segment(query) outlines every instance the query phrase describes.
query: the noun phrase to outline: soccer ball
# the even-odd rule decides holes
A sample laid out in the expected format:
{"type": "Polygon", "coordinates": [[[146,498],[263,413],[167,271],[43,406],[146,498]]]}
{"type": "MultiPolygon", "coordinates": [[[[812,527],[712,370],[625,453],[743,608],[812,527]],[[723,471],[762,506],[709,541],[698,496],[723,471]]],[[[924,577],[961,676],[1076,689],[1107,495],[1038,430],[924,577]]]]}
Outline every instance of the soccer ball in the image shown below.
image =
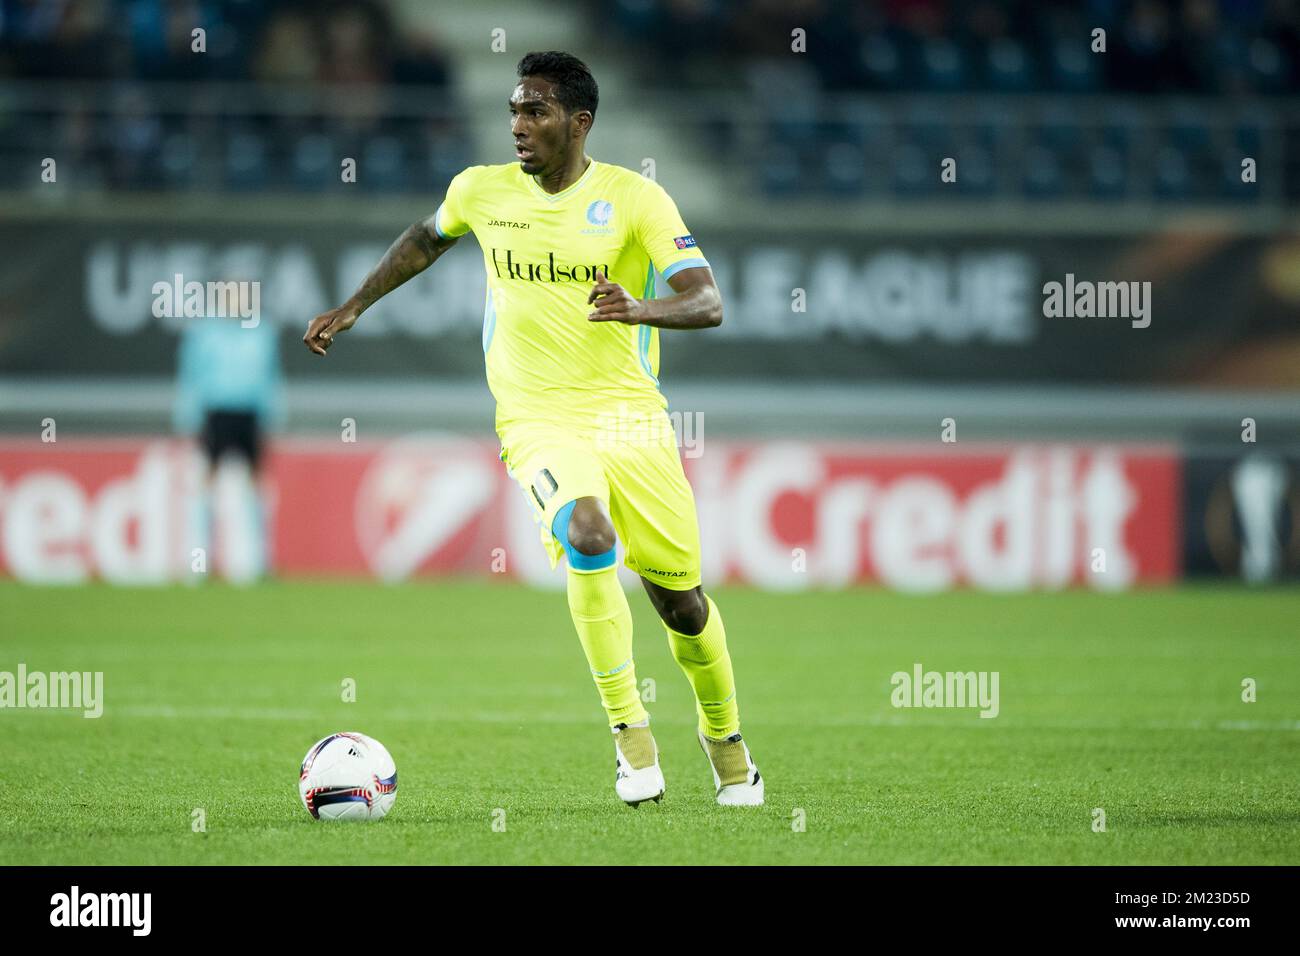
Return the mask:
{"type": "Polygon", "coordinates": [[[323,820],[376,820],[386,816],[395,801],[397,778],[395,763],[386,748],[376,740],[356,732],[334,733],[316,743],[307,753],[301,765],[299,788],[303,804],[312,817],[323,820]]]}

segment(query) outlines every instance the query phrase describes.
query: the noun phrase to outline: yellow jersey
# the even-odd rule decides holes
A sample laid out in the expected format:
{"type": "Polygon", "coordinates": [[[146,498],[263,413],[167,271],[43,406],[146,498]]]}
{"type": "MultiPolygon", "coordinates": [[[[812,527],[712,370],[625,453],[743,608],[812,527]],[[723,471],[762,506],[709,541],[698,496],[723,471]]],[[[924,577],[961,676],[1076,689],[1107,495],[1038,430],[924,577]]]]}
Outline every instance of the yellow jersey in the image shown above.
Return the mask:
{"type": "Polygon", "coordinates": [[[488,384],[497,404],[497,431],[519,422],[549,422],[579,430],[598,430],[600,416],[625,411],[643,413],[667,408],[658,384],[659,354],[658,328],[587,320],[594,307],[586,302],[599,268],[636,298],[654,298],[656,270],[667,278],[681,269],[708,265],[667,192],[655,182],[627,169],[592,161],[579,179],[560,193],[548,194],[517,163],[467,168],[453,179],[435,217],[436,232],[445,239],[473,232],[483,252],[487,281],[482,340],[488,384]]]}

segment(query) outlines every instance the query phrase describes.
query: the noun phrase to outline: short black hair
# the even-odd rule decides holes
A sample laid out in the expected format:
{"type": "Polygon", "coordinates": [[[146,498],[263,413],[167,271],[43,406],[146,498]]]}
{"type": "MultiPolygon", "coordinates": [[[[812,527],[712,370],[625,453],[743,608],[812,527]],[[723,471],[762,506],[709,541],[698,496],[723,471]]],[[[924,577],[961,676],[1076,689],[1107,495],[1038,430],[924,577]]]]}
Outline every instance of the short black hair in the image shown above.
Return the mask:
{"type": "Polygon", "coordinates": [[[594,115],[598,106],[599,96],[597,84],[589,69],[582,61],[568,53],[556,51],[527,53],[518,63],[517,74],[520,79],[527,77],[538,77],[554,84],[556,100],[570,113],[580,110],[588,110],[594,115]]]}

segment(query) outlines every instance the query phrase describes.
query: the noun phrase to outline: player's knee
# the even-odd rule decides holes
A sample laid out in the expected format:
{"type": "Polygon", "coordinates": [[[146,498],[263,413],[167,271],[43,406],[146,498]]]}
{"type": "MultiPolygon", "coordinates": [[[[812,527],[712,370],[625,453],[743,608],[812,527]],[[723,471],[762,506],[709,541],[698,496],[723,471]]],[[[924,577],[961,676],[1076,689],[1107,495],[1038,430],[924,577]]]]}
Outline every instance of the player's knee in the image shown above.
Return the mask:
{"type": "Polygon", "coordinates": [[[594,570],[613,565],[615,560],[616,535],[611,523],[598,507],[587,503],[593,499],[583,499],[565,505],[557,514],[551,530],[568,554],[571,567],[581,570],[594,570]]]}
{"type": "Polygon", "coordinates": [[[614,550],[616,539],[613,529],[608,527],[592,526],[579,528],[570,523],[568,531],[568,539],[570,546],[580,553],[589,556],[599,556],[614,550]]]}
{"type": "Polygon", "coordinates": [[[707,624],[708,612],[708,605],[701,588],[677,592],[663,601],[662,616],[667,626],[678,633],[691,636],[701,633],[707,624]]]}
{"type": "Polygon", "coordinates": [[[570,545],[582,554],[590,556],[601,555],[615,548],[616,536],[611,523],[601,512],[599,508],[591,506],[583,507],[584,502],[574,502],[575,506],[568,522],[567,531],[567,538],[570,545]]]}

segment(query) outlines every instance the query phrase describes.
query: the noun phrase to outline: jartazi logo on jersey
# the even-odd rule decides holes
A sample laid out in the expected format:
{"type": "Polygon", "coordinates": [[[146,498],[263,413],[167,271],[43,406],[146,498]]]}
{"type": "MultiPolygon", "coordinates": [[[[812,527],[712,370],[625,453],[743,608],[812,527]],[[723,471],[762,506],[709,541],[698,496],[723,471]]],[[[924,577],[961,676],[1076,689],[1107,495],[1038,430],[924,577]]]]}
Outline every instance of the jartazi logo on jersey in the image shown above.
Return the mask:
{"type": "Polygon", "coordinates": [[[494,247],[492,251],[492,261],[498,278],[508,278],[555,283],[572,281],[586,283],[594,282],[597,270],[603,270],[608,277],[610,269],[609,264],[556,264],[554,253],[548,253],[546,262],[540,264],[523,262],[514,259],[513,250],[499,250],[494,247]]]}
{"type": "Polygon", "coordinates": [[[529,223],[502,220],[496,219],[490,219],[487,225],[490,227],[501,227],[528,230],[529,223]]]}
{"type": "Polygon", "coordinates": [[[81,893],[78,885],[73,885],[69,893],[56,893],[51,898],[50,925],[56,927],[131,927],[134,936],[148,936],[151,930],[151,893],[81,893]]]}

